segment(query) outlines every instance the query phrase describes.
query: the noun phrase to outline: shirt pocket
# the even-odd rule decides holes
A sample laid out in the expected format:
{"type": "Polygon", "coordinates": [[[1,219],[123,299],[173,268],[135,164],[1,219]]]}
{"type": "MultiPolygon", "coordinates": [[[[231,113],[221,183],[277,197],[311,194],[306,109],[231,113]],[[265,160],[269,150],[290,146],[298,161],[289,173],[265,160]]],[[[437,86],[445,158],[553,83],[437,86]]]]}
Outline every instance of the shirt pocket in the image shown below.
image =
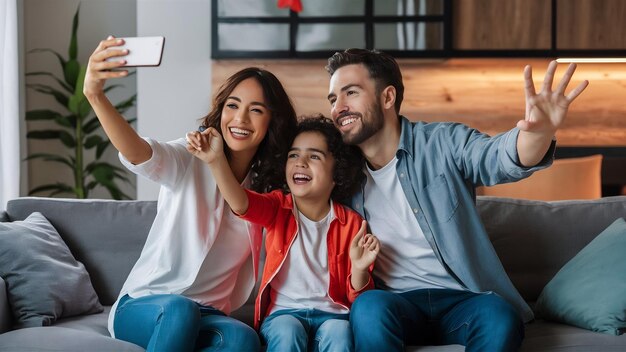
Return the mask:
{"type": "Polygon", "coordinates": [[[453,186],[448,181],[445,175],[441,174],[432,179],[430,183],[422,190],[422,196],[420,200],[424,212],[428,215],[430,215],[430,220],[440,223],[447,222],[453,217],[459,205],[459,201],[457,193],[453,186]]]}

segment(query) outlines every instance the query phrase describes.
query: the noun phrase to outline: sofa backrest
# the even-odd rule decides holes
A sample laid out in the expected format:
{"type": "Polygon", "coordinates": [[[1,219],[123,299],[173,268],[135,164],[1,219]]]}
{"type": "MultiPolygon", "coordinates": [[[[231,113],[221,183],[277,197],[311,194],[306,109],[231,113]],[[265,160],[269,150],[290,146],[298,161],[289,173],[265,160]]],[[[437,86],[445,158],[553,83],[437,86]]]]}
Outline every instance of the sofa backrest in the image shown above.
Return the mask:
{"type": "Polygon", "coordinates": [[[11,221],[23,220],[33,212],[41,212],[57,230],[76,258],[83,263],[89,273],[95,290],[103,305],[111,305],[116,299],[126,278],[141,252],[156,213],[156,201],[134,201],[86,200],[25,197],[9,201],[6,210],[11,221]]]}
{"type": "Polygon", "coordinates": [[[626,218],[626,196],[610,197],[593,200],[574,200],[549,202],[484,196],[477,198],[477,206],[484,225],[504,267],[513,283],[524,298],[528,301],[535,301],[544,287],[560,268],[607,227],[619,217],[626,218]]]}
{"type": "MultiPolygon", "coordinates": [[[[493,244],[511,280],[526,300],[535,301],[543,288],[561,267],[618,217],[626,217],[626,196],[604,198],[596,200],[578,200],[549,202],[481,196],[477,198],[477,208],[493,244]]],[[[77,259],[83,263],[90,274],[92,282],[102,304],[109,305],[114,302],[129,272],[139,256],[156,213],[156,201],[146,201],[82,200],[27,197],[8,201],[7,211],[10,221],[22,220],[35,211],[41,212],[52,223],[77,259]]]]}

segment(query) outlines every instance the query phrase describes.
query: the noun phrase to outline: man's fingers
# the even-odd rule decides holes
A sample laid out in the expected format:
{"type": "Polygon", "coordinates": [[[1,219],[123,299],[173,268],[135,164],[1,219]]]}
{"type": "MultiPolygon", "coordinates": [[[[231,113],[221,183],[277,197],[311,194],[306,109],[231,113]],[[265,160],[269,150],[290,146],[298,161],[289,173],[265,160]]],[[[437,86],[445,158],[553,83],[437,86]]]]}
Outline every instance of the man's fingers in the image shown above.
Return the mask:
{"type": "Polygon", "coordinates": [[[557,62],[553,60],[554,61],[551,61],[546,72],[544,79],[543,85],[541,91],[544,92],[551,92],[552,90],[552,86],[555,73],[557,65],[557,62]]]}
{"type": "Polygon", "coordinates": [[[524,70],[525,90],[525,95],[527,99],[536,94],[536,93],[532,76],[532,69],[530,65],[527,65],[524,70]]]}
{"type": "Polygon", "coordinates": [[[571,63],[566,70],[555,92],[556,93],[560,95],[564,95],[566,88],[570,81],[572,76],[576,69],[576,64],[572,63],[571,63]]]}
{"type": "Polygon", "coordinates": [[[585,90],[589,83],[589,81],[585,80],[584,81],[580,83],[577,87],[568,94],[566,98],[567,98],[570,103],[574,100],[585,90]]]}

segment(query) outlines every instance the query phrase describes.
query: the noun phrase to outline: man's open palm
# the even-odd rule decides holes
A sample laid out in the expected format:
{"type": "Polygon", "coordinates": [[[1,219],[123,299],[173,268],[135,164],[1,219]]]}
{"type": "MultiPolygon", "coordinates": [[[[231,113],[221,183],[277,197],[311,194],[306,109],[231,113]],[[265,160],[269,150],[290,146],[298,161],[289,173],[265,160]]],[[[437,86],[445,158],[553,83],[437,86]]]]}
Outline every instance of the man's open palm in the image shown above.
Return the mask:
{"type": "Polygon", "coordinates": [[[553,82],[557,65],[556,61],[551,61],[545,75],[543,84],[540,92],[536,93],[532,76],[532,70],[530,66],[526,66],[524,71],[526,108],[525,119],[518,121],[517,126],[520,130],[529,132],[553,135],[563,122],[570,104],[581,94],[588,85],[588,80],[582,82],[574,89],[565,96],[565,91],[576,69],[576,64],[570,64],[556,89],[552,90],[553,82]]]}

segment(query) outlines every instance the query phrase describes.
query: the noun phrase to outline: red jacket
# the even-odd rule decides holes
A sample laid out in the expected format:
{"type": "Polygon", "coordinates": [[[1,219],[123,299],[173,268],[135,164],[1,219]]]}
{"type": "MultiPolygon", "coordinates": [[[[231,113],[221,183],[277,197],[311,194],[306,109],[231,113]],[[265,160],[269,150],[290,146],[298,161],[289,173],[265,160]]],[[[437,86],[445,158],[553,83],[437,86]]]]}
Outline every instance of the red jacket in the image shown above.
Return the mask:
{"type": "MultiPolygon", "coordinates": [[[[271,309],[273,304],[270,300],[270,290],[269,283],[276,275],[280,269],[298,232],[292,195],[286,195],[278,190],[264,194],[260,194],[246,189],[248,195],[249,205],[246,214],[240,216],[245,220],[262,225],[267,230],[265,246],[266,250],[266,255],[261,284],[255,304],[255,328],[259,328],[262,321],[271,309]]],[[[349,253],[351,241],[360,229],[362,219],[359,214],[333,201],[335,218],[331,223],[327,235],[329,282],[328,295],[335,302],[349,308],[359,294],[374,287],[371,272],[374,265],[370,266],[370,276],[367,285],[357,292],[350,283],[351,263],[349,253]]]]}

